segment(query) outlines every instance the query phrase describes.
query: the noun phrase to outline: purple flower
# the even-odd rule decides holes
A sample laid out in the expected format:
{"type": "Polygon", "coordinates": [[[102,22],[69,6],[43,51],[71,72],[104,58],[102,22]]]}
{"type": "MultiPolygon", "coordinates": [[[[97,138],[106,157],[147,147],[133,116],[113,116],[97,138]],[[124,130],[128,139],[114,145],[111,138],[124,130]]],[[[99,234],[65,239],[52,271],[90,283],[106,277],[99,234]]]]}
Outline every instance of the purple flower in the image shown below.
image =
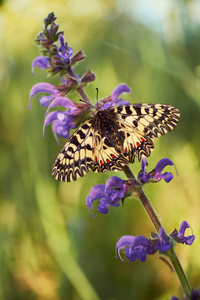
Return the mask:
{"type": "Polygon", "coordinates": [[[163,227],[160,227],[159,232],[159,241],[154,243],[156,244],[155,245],[156,249],[157,249],[161,252],[165,253],[167,251],[171,248],[171,245],[169,239],[166,234],[163,227]]]}
{"type": "MultiPolygon", "coordinates": [[[[189,299],[192,300],[196,300],[200,299],[200,289],[194,289],[196,290],[192,290],[191,295],[188,297],[184,298],[185,300],[189,299]]],[[[177,296],[172,296],[170,300],[182,300],[176,297],[177,296]]]]}
{"type": "Polygon", "coordinates": [[[30,104],[30,109],[31,107],[31,98],[35,96],[38,93],[42,92],[43,93],[47,93],[51,95],[45,96],[43,96],[39,98],[40,104],[45,107],[48,107],[51,100],[52,100],[56,97],[59,96],[59,92],[57,88],[53,85],[48,83],[40,82],[42,83],[38,83],[33,86],[30,92],[29,102],[30,104]]]}
{"type": "Polygon", "coordinates": [[[143,184],[148,182],[157,182],[163,179],[168,183],[169,182],[173,179],[173,176],[171,172],[166,172],[162,173],[162,171],[166,166],[171,165],[171,166],[175,164],[170,160],[171,159],[165,158],[161,159],[157,164],[155,168],[150,172],[148,173],[146,172],[147,160],[148,159],[144,158],[142,160],[141,166],[141,170],[138,175],[138,181],[143,184]]]}
{"type": "Polygon", "coordinates": [[[192,290],[191,295],[191,300],[199,300],[200,298],[200,289],[194,289],[196,290],[192,290]]]}
{"type": "Polygon", "coordinates": [[[120,205],[120,201],[125,195],[128,189],[126,185],[123,180],[115,176],[111,177],[110,177],[105,185],[104,184],[100,184],[93,187],[92,188],[86,199],[86,205],[89,210],[90,206],[94,210],[93,203],[95,200],[99,199],[99,202],[98,211],[106,215],[109,211],[109,207],[112,206],[118,206],[120,205]]]}
{"type": "Polygon", "coordinates": [[[41,69],[45,69],[50,68],[51,64],[50,66],[50,58],[49,58],[45,56],[39,56],[35,58],[32,63],[32,72],[34,75],[34,69],[36,66],[41,69]]]}
{"type": "MultiPolygon", "coordinates": [[[[75,128],[75,117],[79,114],[79,110],[75,104],[69,99],[65,97],[59,97],[59,92],[55,86],[47,83],[38,83],[32,87],[30,94],[30,99],[40,92],[50,93],[50,95],[40,97],[39,100],[41,105],[48,108],[45,115],[46,115],[44,122],[43,131],[44,136],[45,127],[52,122],[52,130],[56,140],[59,143],[56,135],[58,134],[64,138],[68,138],[70,134],[70,129],[75,128]],[[47,114],[50,108],[54,108],[57,106],[61,106],[67,109],[67,111],[57,111],[51,112],[47,114]]],[[[31,103],[30,106],[31,108],[31,103]]]]}
{"type": "Polygon", "coordinates": [[[51,103],[48,108],[46,114],[50,108],[55,108],[57,106],[62,106],[68,110],[68,114],[74,116],[78,115],[79,111],[79,110],[74,102],[72,102],[69,98],[63,97],[56,97],[51,103]]]}
{"type": "Polygon", "coordinates": [[[143,262],[147,260],[146,259],[147,254],[153,254],[158,250],[163,253],[167,252],[171,247],[170,241],[165,232],[163,228],[161,227],[159,231],[159,234],[153,234],[153,236],[150,240],[143,236],[131,236],[129,235],[121,237],[118,241],[116,245],[116,253],[118,249],[118,255],[122,261],[124,261],[123,260],[120,254],[120,251],[125,248],[125,252],[126,258],[130,260],[131,261],[135,261],[137,257],[137,259],[143,262]]]}
{"type": "Polygon", "coordinates": [[[180,226],[179,230],[177,232],[176,228],[170,235],[176,242],[188,245],[191,245],[195,239],[195,237],[196,236],[192,235],[185,236],[185,232],[187,228],[190,228],[190,225],[185,221],[183,221],[180,226]]]}
{"type": "Polygon", "coordinates": [[[134,236],[126,235],[128,236],[124,236],[119,239],[116,245],[116,257],[118,251],[118,255],[122,261],[124,261],[121,256],[120,251],[125,248],[125,252],[126,258],[130,260],[130,262],[134,261],[137,259],[145,263],[147,254],[154,254],[155,252],[155,248],[147,238],[143,236],[134,236]]]}
{"type": "Polygon", "coordinates": [[[59,37],[60,45],[60,49],[59,47],[58,52],[56,56],[57,57],[62,59],[62,60],[65,64],[69,64],[70,62],[70,57],[71,57],[73,53],[73,49],[67,46],[67,43],[64,42],[64,38],[61,34],[59,37]]]}
{"type": "Polygon", "coordinates": [[[123,101],[120,97],[120,99],[118,98],[122,93],[127,92],[125,93],[130,93],[131,91],[129,87],[125,84],[120,84],[116,87],[115,87],[111,94],[111,98],[113,103],[120,105],[125,105],[129,104],[129,101],[127,100],[123,101]]]}
{"type": "Polygon", "coordinates": [[[56,134],[60,135],[62,137],[67,139],[70,135],[70,129],[74,129],[75,127],[75,122],[74,124],[75,117],[69,115],[68,112],[64,111],[53,111],[46,115],[43,127],[43,134],[44,136],[45,126],[46,126],[50,124],[52,121],[52,130],[56,140],[59,145],[59,143],[56,134]]]}
{"type": "Polygon", "coordinates": [[[110,98],[109,99],[108,97],[109,101],[105,103],[102,107],[103,111],[104,110],[111,107],[118,105],[125,105],[129,104],[129,102],[128,100],[124,100],[124,102],[120,97],[120,99],[118,98],[122,93],[127,92],[125,93],[130,93],[131,91],[129,87],[125,84],[120,84],[116,87],[115,87],[111,94],[110,98]]]}

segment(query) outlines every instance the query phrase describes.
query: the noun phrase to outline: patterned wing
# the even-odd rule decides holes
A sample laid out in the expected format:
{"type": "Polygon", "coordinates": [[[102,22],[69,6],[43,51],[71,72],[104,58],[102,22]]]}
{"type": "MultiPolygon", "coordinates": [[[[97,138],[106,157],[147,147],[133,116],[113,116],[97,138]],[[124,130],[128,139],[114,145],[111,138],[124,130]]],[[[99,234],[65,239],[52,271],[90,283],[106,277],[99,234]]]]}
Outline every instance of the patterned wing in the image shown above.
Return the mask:
{"type": "Polygon", "coordinates": [[[153,142],[153,138],[163,135],[170,131],[176,126],[180,116],[179,110],[169,105],[157,104],[134,104],[123,106],[113,107],[106,110],[98,110],[95,116],[84,123],[69,139],[55,160],[52,170],[52,174],[57,180],[66,181],[71,181],[75,180],[79,177],[81,177],[91,169],[95,172],[119,171],[130,162],[134,162],[135,155],[140,162],[142,156],[149,156],[154,147],[153,142]]]}
{"type": "MultiPolygon", "coordinates": [[[[92,168],[93,172],[99,172],[118,171],[123,170],[123,166],[128,165],[128,161],[121,153],[121,149],[116,144],[111,141],[110,143],[106,142],[107,138],[106,134],[102,139],[102,136],[98,133],[102,132],[100,127],[99,130],[95,131],[96,134],[94,142],[94,152],[92,168]]],[[[115,130],[114,132],[110,134],[118,134],[115,130]]]]}
{"type": "Polygon", "coordinates": [[[116,113],[116,119],[120,126],[119,132],[123,132],[124,136],[123,150],[123,154],[130,162],[134,162],[135,155],[140,162],[142,155],[148,157],[151,153],[152,149],[154,148],[153,139],[165,134],[170,131],[174,129],[178,122],[180,115],[179,110],[169,105],[157,104],[148,104],[144,103],[142,104],[136,104],[123,106],[113,107],[108,110],[110,114],[116,113]]]}
{"type": "Polygon", "coordinates": [[[69,182],[75,180],[79,177],[83,176],[91,169],[95,172],[105,172],[115,170],[122,170],[123,166],[128,164],[128,160],[120,154],[119,150],[115,147],[110,147],[104,143],[105,139],[101,137],[101,126],[100,122],[96,122],[96,118],[91,118],[84,123],[69,139],[66,143],[57,157],[52,168],[52,174],[55,179],[62,181],[67,181],[69,182]]]}
{"type": "Polygon", "coordinates": [[[89,119],[70,137],[58,155],[53,165],[52,170],[52,174],[55,179],[62,181],[67,181],[69,182],[75,180],[79,177],[85,176],[83,175],[88,172],[92,165],[93,155],[93,150],[94,128],[91,127],[92,119],[89,119]]]}

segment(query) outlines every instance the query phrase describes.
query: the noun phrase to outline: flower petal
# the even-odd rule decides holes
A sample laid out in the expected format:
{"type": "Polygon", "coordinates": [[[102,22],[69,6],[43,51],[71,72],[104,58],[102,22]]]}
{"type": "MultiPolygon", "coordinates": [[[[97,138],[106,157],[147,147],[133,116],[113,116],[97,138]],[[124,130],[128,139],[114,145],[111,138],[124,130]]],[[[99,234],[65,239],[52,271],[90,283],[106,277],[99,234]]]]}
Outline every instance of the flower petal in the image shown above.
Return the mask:
{"type": "Polygon", "coordinates": [[[171,160],[167,158],[164,158],[160,160],[157,164],[155,168],[156,173],[161,173],[164,168],[168,165],[174,165],[174,164],[171,160]]]}
{"type": "Polygon", "coordinates": [[[116,102],[117,105],[128,105],[129,104],[129,100],[126,100],[118,99],[116,102]]]}
{"type": "Polygon", "coordinates": [[[56,95],[58,92],[57,88],[53,85],[48,83],[40,82],[42,83],[38,83],[33,86],[30,92],[29,100],[30,106],[31,109],[31,101],[30,103],[31,98],[35,96],[36,94],[41,92],[46,93],[53,94],[51,95],[56,95]]]}
{"type": "Polygon", "coordinates": [[[68,138],[69,136],[69,131],[71,128],[75,128],[74,121],[74,117],[69,116],[68,113],[69,112],[61,111],[54,111],[47,114],[47,116],[45,118],[43,128],[43,137],[45,132],[45,127],[49,125],[52,122],[58,121],[52,127],[54,135],[57,134],[64,138],[68,138]]]}
{"type": "MultiPolygon", "coordinates": [[[[109,212],[109,208],[112,204],[109,197],[104,196],[104,197],[99,200],[99,205],[97,209],[100,213],[107,214],[109,212]]],[[[118,207],[120,204],[119,202],[119,204],[118,207]]]]}
{"type": "Polygon", "coordinates": [[[148,174],[147,174],[146,170],[146,166],[148,165],[146,157],[145,156],[142,160],[141,165],[141,170],[138,175],[138,179],[141,183],[145,183],[149,181],[148,180],[152,177],[148,174]]]}
{"type": "Polygon", "coordinates": [[[160,239],[158,243],[155,243],[155,247],[161,252],[165,253],[167,251],[171,248],[171,245],[169,240],[165,232],[163,227],[160,227],[159,232],[159,237],[160,239]]]}
{"type": "Polygon", "coordinates": [[[116,106],[114,105],[116,104],[111,101],[104,103],[102,107],[100,108],[103,110],[105,110],[111,107],[116,106]]]}
{"type": "Polygon", "coordinates": [[[168,183],[169,182],[174,178],[172,173],[170,172],[164,172],[164,173],[160,175],[160,179],[164,179],[166,183],[167,182],[168,183]]]}
{"type": "Polygon", "coordinates": [[[65,122],[68,115],[67,112],[61,111],[53,111],[48,114],[47,115],[45,118],[44,122],[44,126],[48,126],[52,121],[56,120],[56,119],[60,121],[65,122]]]}
{"type": "Polygon", "coordinates": [[[113,176],[109,178],[106,183],[105,188],[107,191],[110,187],[119,188],[123,188],[123,185],[124,183],[122,179],[116,176],[113,176]]]}
{"type": "Polygon", "coordinates": [[[117,252],[119,257],[122,261],[124,261],[121,256],[120,251],[124,248],[129,246],[129,248],[132,244],[135,237],[130,235],[126,235],[126,236],[121,237],[118,241],[115,248],[115,257],[117,257],[117,252]]]}
{"type": "Polygon", "coordinates": [[[181,243],[185,243],[187,245],[191,245],[195,239],[195,237],[196,236],[192,235],[185,236],[185,232],[187,228],[190,228],[190,226],[187,221],[183,221],[180,226],[177,237],[179,238],[179,242],[181,243]]]}
{"type": "Polygon", "coordinates": [[[138,246],[144,247],[142,248],[145,249],[146,253],[149,254],[153,254],[155,251],[154,247],[149,240],[145,237],[141,235],[137,236],[136,236],[133,242],[131,247],[137,249],[138,246]]]}
{"type": "Polygon", "coordinates": [[[34,67],[36,67],[36,66],[41,69],[45,69],[50,68],[50,58],[49,58],[45,56],[40,56],[36,57],[33,61],[31,67],[32,65],[32,72],[34,76],[34,67]]]}
{"type": "Polygon", "coordinates": [[[111,97],[112,101],[116,101],[118,99],[119,95],[120,95],[124,92],[130,93],[131,91],[129,87],[125,84],[120,84],[116,87],[115,87],[111,94],[111,97]]]}
{"type": "Polygon", "coordinates": [[[125,252],[126,258],[130,260],[132,262],[136,260],[136,258],[141,261],[143,262],[147,260],[146,259],[147,254],[151,254],[155,253],[155,249],[154,247],[149,240],[145,237],[140,235],[141,236],[135,236],[137,237],[126,235],[128,236],[124,236],[119,239],[116,245],[115,254],[118,248],[118,255],[123,262],[122,256],[121,258],[120,251],[124,248],[125,248],[125,252]]]}
{"type": "Polygon", "coordinates": [[[92,205],[94,201],[103,197],[105,193],[105,186],[104,184],[101,184],[97,185],[91,188],[91,189],[86,199],[86,206],[88,207],[92,207],[92,205]]]}
{"type": "Polygon", "coordinates": [[[74,128],[74,118],[67,116],[67,121],[63,122],[59,120],[54,120],[52,124],[52,130],[55,137],[59,145],[59,143],[56,134],[57,134],[66,139],[69,138],[70,134],[70,129],[74,128]]]}
{"type": "Polygon", "coordinates": [[[55,56],[58,57],[62,58],[65,63],[68,64],[70,63],[70,57],[71,57],[73,53],[73,49],[71,47],[67,47],[67,45],[68,44],[64,42],[64,38],[61,34],[59,37],[61,48],[60,46],[61,50],[60,52],[58,49],[58,54],[55,56]],[[67,48],[67,51],[66,49],[67,48]]]}
{"type": "Polygon", "coordinates": [[[119,206],[120,205],[119,201],[117,205],[117,201],[122,199],[125,195],[126,191],[127,193],[128,188],[126,184],[124,184],[124,181],[120,178],[116,176],[114,176],[109,178],[105,186],[105,191],[106,195],[110,198],[109,201],[110,204],[115,206],[119,206]]]}
{"type": "Polygon", "coordinates": [[[179,229],[179,233],[182,237],[185,233],[185,230],[188,228],[190,228],[190,226],[188,222],[186,221],[182,221],[182,222],[179,229]]]}
{"type": "Polygon", "coordinates": [[[47,96],[43,96],[39,98],[39,100],[40,104],[44,107],[48,107],[50,102],[50,101],[54,99],[55,95],[49,95],[47,96]]]}
{"type": "MultiPolygon", "coordinates": [[[[164,179],[167,183],[171,181],[174,178],[172,173],[171,172],[167,172],[161,173],[164,168],[168,165],[174,165],[174,164],[170,159],[166,158],[161,159],[157,164],[156,166],[151,172],[147,173],[146,170],[147,162],[146,158],[143,158],[142,161],[141,166],[141,170],[138,175],[138,181],[143,184],[149,182],[147,181],[154,182],[154,183],[159,181],[162,179],[164,179]]],[[[177,170],[176,171],[177,173],[177,170]]]]}
{"type": "Polygon", "coordinates": [[[122,236],[118,241],[116,245],[116,248],[118,248],[118,250],[122,250],[123,248],[127,246],[131,246],[132,245],[135,238],[134,236],[130,235],[125,235],[127,236],[122,236]]]}
{"type": "Polygon", "coordinates": [[[75,102],[72,102],[69,98],[63,97],[57,97],[50,103],[52,104],[50,104],[48,109],[51,108],[55,108],[57,106],[62,106],[68,109],[68,112],[70,112],[70,114],[77,115],[75,114],[79,111],[74,103],[75,102]]]}

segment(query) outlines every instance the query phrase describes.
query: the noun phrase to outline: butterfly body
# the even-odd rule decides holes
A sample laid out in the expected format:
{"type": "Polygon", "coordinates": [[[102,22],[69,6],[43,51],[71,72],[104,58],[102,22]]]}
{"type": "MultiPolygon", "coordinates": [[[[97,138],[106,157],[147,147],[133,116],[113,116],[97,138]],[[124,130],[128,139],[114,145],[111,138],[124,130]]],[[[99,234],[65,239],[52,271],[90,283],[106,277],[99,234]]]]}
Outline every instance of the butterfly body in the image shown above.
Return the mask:
{"type": "Polygon", "coordinates": [[[134,162],[136,156],[140,162],[142,156],[148,157],[154,147],[153,142],[153,138],[163,135],[172,130],[177,124],[180,115],[179,110],[169,105],[157,104],[149,104],[143,103],[143,104],[121,105],[123,106],[112,107],[105,110],[98,109],[93,117],[84,122],[70,137],[57,157],[52,168],[52,175],[57,179],[63,181],[73,181],[87,173],[90,169],[95,172],[120,171],[124,166],[134,162]]]}

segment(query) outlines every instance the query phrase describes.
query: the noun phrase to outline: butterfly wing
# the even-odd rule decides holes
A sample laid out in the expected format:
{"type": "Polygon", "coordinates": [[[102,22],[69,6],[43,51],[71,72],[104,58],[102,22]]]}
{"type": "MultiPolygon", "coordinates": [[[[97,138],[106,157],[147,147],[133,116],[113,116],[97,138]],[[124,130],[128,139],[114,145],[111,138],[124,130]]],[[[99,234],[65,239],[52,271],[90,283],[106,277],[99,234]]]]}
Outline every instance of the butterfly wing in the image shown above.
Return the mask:
{"type": "Polygon", "coordinates": [[[70,182],[71,181],[77,180],[78,177],[82,177],[91,169],[95,172],[105,172],[113,170],[122,170],[123,166],[128,163],[128,160],[121,155],[116,147],[110,147],[104,143],[104,138],[101,137],[101,129],[100,123],[93,118],[91,118],[84,123],[68,140],[57,157],[53,165],[52,170],[52,174],[57,180],[70,182]]]}
{"type": "Polygon", "coordinates": [[[112,114],[115,113],[116,115],[116,119],[119,124],[120,129],[119,132],[122,131],[125,136],[123,146],[123,154],[130,162],[134,162],[135,155],[140,162],[142,155],[148,157],[151,153],[152,149],[154,148],[153,139],[165,134],[173,129],[177,125],[180,115],[179,110],[170,105],[156,104],[148,104],[144,103],[142,104],[136,104],[109,108],[108,112],[112,114]]]}
{"type": "Polygon", "coordinates": [[[52,174],[55,179],[62,181],[71,181],[75,180],[79,177],[85,176],[83,175],[88,172],[92,165],[93,157],[93,147],[94,129],[91,125],[93,119],[89,119],[77,130],[72,135],[65,144],[61,151],[58,155],[53,165],[52,170],[52,174]]]}
{"type": "MultiPolygon", "coordinates": [[[[94,154],[93,159],[92,170],[95,172],[99,172],[116,171],[123,170],[123,167],[128,164],[128,161],[121,153],[120,145],[116,145],[115,140],[109,139],[109,137],[103,129],[103,133],[101,123],[97,122],[95,131],[94,146],[94,154]]],[[[116,135],[119,133],[115,130],[112,131],[110,128],[109,135],[116,135]]]]}

